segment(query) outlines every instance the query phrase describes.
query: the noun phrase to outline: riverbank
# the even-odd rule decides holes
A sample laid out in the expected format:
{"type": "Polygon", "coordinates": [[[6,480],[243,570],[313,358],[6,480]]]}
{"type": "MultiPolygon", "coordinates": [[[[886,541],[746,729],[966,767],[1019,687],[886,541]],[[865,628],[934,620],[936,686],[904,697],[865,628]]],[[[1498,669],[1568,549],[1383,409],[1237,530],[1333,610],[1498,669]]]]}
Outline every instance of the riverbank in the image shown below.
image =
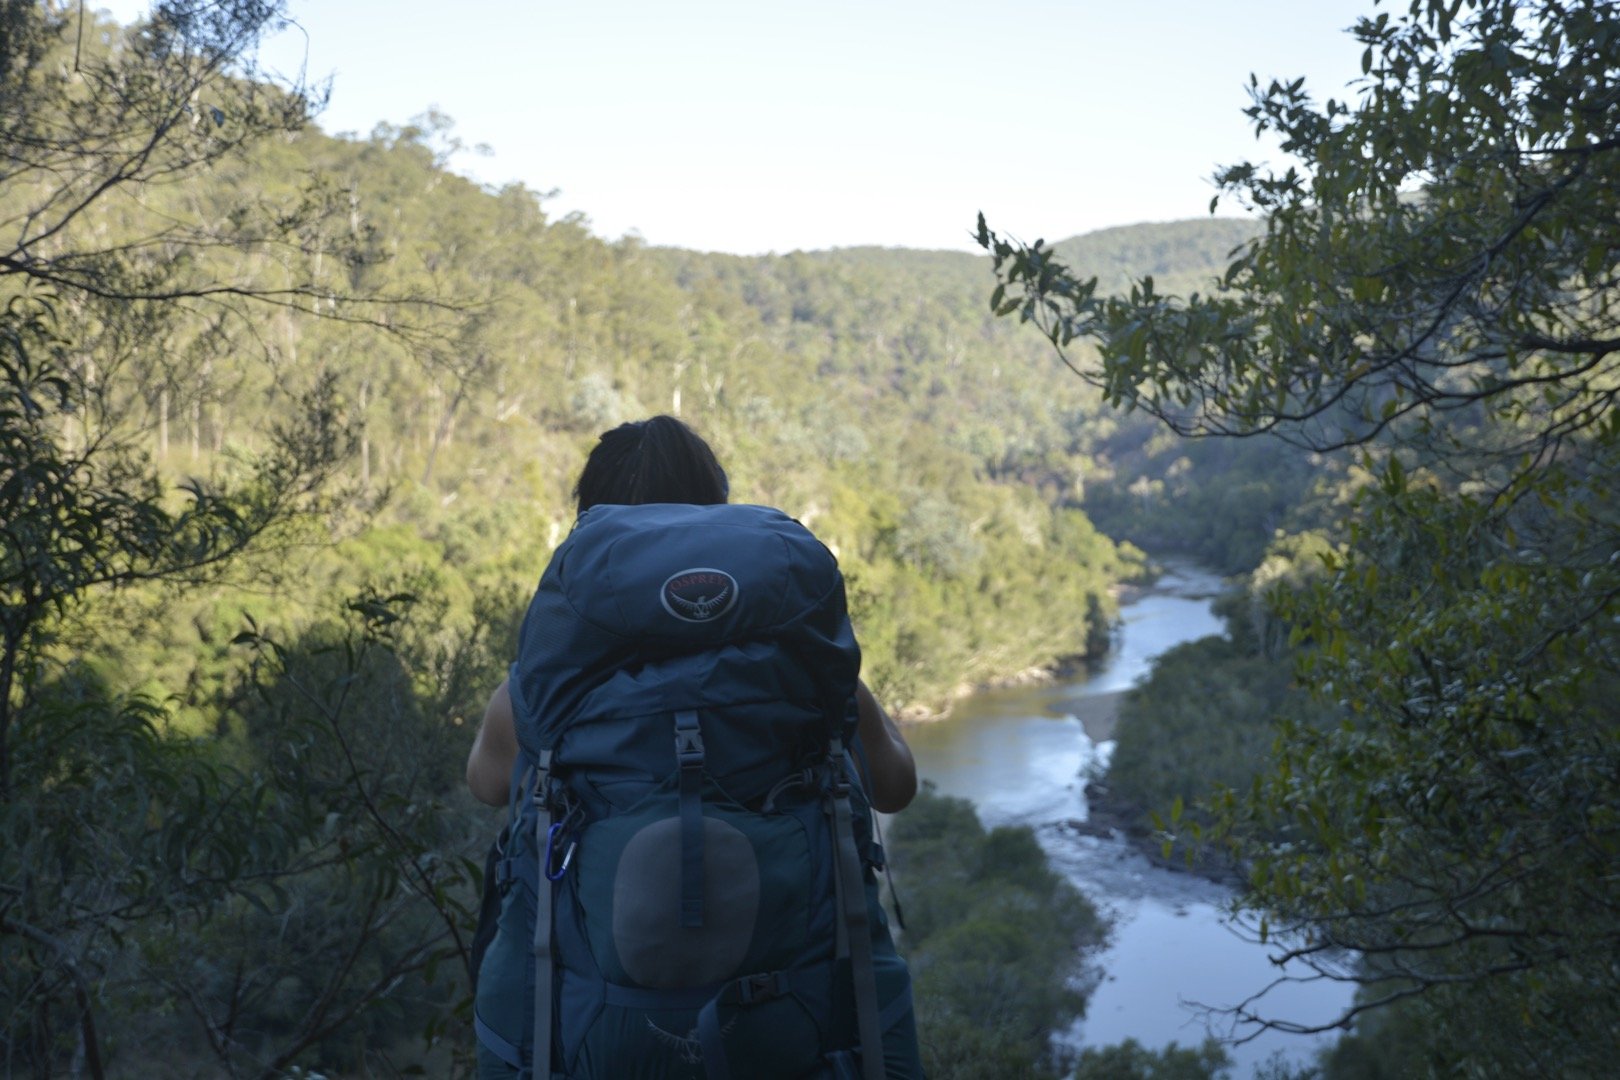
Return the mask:
{"type": "Polygon", "coordinates": [[[1105,776],[1085,783],[1086,818],[1070,818],[1060,823],[1061,828],[1074,835],[1095,837],[1123,842],[1156,866],[1179,873],[1186,873],[1228,888],[1240,889],[1246,881],[1242,869],[1224,853],[1214,848],[1200,845],[1190,848],[1180,843],[1166,857],[1162,835],[1154,828],[1149,811],[1112,793],[1105,776]]]}
{"type": "MultiPolygon", "coordinates": [[[[1031,667],[1006,675],[993,677],[976,683],[962,683],[953,688],[943,704],[937,706],[921,703],[909,703],[890,710],[895,720],[903,724],[927,724],[949,719],[956,704],[971,697],[993,691],[1049,685],[1073,678],[1087,667],[1091,659],[1083,655],[1071,655],[1049,663],[1031,667]]],[[[1109,736],[1092,736],[1096,739],[1109,736]]]]}
{"type": "MultiPolygon", "coordinates": [[[[1223,854],[1208,848],[1198,849],[1189,863],[1184,850],[1173,850],[1169,858],[1165,857],[1162,836],[1153,827],[1150,815],[1145,809],[1113,794],[1105,776],[1088,780],[1083,787],[1088,815],[1083,819],[1070,819],[1061,823],[1064,829],[1075,834],[1123,841],[1154,864],[1173,871],[1190,873],[1215,883],[1230,887],[1239,887],[1243,880],[1242,872],[1223,854]]],[[[1093,745],[1115,739],[1126,690],[1075,697],[1062,703],[1060,710],[1076,717],[1093,745]]]]}

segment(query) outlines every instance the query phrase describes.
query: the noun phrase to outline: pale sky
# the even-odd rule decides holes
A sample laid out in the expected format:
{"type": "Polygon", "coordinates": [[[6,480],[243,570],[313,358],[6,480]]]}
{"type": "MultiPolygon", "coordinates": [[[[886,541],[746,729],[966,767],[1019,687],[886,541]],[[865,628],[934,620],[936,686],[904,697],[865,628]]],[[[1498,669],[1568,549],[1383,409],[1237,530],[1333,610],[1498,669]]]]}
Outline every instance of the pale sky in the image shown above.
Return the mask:
{"type": "MultiPolygon", "coordinates": [[[[1341,96],[1359,72],[1360,47],[1345,31],[1373,0],[864,0],[684,0],[491,0],[466,6],[419,0],[289,0],[295,28],[265,47],[265,66],[332,77],[331,104],[318,121],[329,132],[369,133],[380,120],[401,125],[432,107],[454,119],[457,138],[490,154],[461,154],[452,166],[487,184],[517,181],[544,193],[549,214],[580,213],[607,239],[635,231],[650,244],[746,254],[864,245],[975,250],[969,235],[978,210],[1006,234],[1053,240],[1114,225],[1205,216],[1214,167],[1246,159],[1279,160],[1243,117],[1248,76],[1305,78],[1320,98],[1341,96]]],[[[149,6],[136,0],[101,4],[122,20],[149,6]]]]}

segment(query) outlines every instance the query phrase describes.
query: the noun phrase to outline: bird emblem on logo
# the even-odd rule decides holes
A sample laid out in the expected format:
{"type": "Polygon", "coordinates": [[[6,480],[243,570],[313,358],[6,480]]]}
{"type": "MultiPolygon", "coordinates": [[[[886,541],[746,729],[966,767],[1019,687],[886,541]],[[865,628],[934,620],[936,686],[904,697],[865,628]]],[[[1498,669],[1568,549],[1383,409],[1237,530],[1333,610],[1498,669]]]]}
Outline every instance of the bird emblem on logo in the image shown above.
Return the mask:
{"type": "Polygon", "coordinates": [[[673,616],[684,621],[696,623],[708,622],[723,614],[733,606],[738,596],[738,585],[733,576],[722,570],[701,567],[682,570],[666,579],[660,591],[662,606],[673,616]]]}

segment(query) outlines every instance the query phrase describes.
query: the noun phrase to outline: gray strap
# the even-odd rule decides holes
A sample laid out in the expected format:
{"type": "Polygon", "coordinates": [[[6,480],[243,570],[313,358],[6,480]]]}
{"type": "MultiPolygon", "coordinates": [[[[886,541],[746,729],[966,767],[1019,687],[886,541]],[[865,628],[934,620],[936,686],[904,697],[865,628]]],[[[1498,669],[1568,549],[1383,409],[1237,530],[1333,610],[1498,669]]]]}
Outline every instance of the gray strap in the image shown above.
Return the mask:
{"type": "Polygon", "coordinates": [[[603,981],[602,985],[604,1005],[641,1010],[697,1010],[716,997],[725,984],[716,983],[690,988],[653,988],[630,986],[603,981]]]}
{"type": "Polygon", "coordinates": [[[522,1071],[523,1065],[521,1049],[498,1034],[484,1022],[474,1009],[474,1028],[478,1042],[514,1070],[522,1071]]]}
{"type": "MultiPolygon", "coordinates": [[[[848,939],[864,1080],[884,1080],[885,1073],[870,925],[860,859],[855,837],[853,812],[849,796],[849,781],[845,775],[836,785],[832,796],[835,816],[836,874],[839,898],[848,939]]],[[[833,759],[842,771],[843,748],[838,738],[832,740],[833,759]]]]}
{"type": "Polygon", "coordinates": [[[701,799],[705,753],[697,712],[688,710],[675,713],[675,742],[679,773],[678,788],[680,831],[680,908],[682,928],[699,928],[703,927],[704,887],[704,824],[701,799]]]}
{"type": "MultiPolygon", "coordinates": [[[[906,929],[906,908],[901,908],[901,895],[894,885],[894,871],[889,868],[889,860],[883,852],[883,828],[878,811],[872,810],[872,856],[877,869],[883,871],[883,878],[889,885],[889,904],[894,904],[894,919],[901,929],[906,929]]],[[[858,737],[854,745],[864,764],[867,759],[867,754],[858,737]]],[[[855,772],[855,776],[872,776],[872,767],[869,763],[865,772],[855,772]]],[[[867,794],[867,806],[872,806],[872,789],[863,789],[867,794]]],[[[855,767],[854,761],[851,761],[851,770],[855,767]]]]}
{"type": "Polygon", "coordinates": [[[718,1017],[718,998],[709,1001],[700,1011],[696,1027],[702,1053],[705,1080],[732,1080],[718,1017]]]}
{"type": "Polygon", "coordinates": [[[912,1011],[914,1005],[911,985],[908,979],[900,994],[884,1007],[879,1018],[880,1027],[886,1033],[892,1029],[912,1011]]]}
{"type": "Polygon", "coordinates": [[[848,1051],[839,1051],[827,1056],[832,1068],[831,1080],[861,1080],[855,1070],[852,1059],[853,1055],[848,1051]]]}
{"type": "Polygon", "coordinates": [[[541,754],[532,796],[537,803],[535,844],[540,865],[535,884],[536,896],[535,924],[533,942],[534,965],[533,1038],[532,1076],[537,1080],[548,1080],[551,1075],[553,968],[551,936],[553,883],[548,879],[544,862],[551,817],[547,790],[551,752],[545,749],[541,754]]]}
{"type": "Polygon", "coordinates": [[[800,973],[774,972],[746,975],[725,984],[699,1011],[696,1028],[701,1048],[705,1080],[731,1080],[732,1074],[724,1045],[723,1032],[719,1017],[720,1007],[744,1007],[795,992],[796,979],[803,979],[807,972],[802,969],[800,973]]]}

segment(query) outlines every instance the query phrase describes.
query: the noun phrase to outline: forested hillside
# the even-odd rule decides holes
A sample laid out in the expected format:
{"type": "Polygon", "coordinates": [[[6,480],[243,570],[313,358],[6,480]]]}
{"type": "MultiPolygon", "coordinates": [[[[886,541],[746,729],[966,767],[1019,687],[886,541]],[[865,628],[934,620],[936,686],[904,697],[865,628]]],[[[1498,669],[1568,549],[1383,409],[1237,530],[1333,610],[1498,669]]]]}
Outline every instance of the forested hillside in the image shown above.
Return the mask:
{"type": "Polygon", "coordinates": [[[1239,248],[1259,235],[1263,226],[1246,218],[1211,218],[1198,220],[1152,223],[1105,229],[1053,243],[1052,250],[1077,275],[1097,278],[1101,290],[1110,293],[1125,292],[1147,275],[1163,293],[1179,295],[1209,289],[1212,282],[1222,276],[1239,248]]]}
{"type": "MultiPolygon", "coordinates": [[[[141,451],[166,484],[221,474],[268,445],[271,430],[321,386],[355,445],[335,471],[348,508],[328,525],[339,548],[306,548],[319,589],[277,586],[273,604],[219,588],[185,598],[197,610],[178,620],[175,597],[162,597],[145,634],[117,633],[92,651],[161,696],[186,686],[185,715],[219,691],[216,647],[241,609],[280,626],[300,626],[328,599],[377,576],[448,603],[462,621],[480,589],[517,607],[571,518],[570,486],[586,448],[605,427],[657,411],[678,413],[715,442],[739,498],[781,506],[811,526],[838,553],[851,580],[870,680],[893,705],[940,708],[962,682],[986,681],[1103,647],[1112,608],[1107,589],[1133,567],[1087,520],[1100,514],[1113,533],[1161,548],[1240,550],[1222,561],[1250,565],[1299,494],[1307,462],[1234,462],[1152,438],[1149,425],[1114,415],[1049,361],[1038,339],[992,320],[985,305],[988,265],[969,254],[861,249],[740,259],[601,241],[582,220],[550,220],[537,193],[518,188],[487,192],[437,165],[434,145],[450,135],[439,117],[418,126],[382,127],[363,140],[336,140],[309,128],[245,161],[224,161],[182,197],[193,205],[243,197],[287,211],[320,199],[316,236],[329,247],[303,268],[313,304],[228,314],[197,305],[142,337],[99,312],[96,333],[120,339],[88,350],[102,430],[141,451]],[[1223,519],[1247,530],[1239,540],[1196,523],[1184,500],[1224,501],[1230,473],[1265,507],[1223,519]]],[[[194,258],[225,276],[264,280],[290,271],[264,254],[203,249],[194,258]]],[[[1111,236],[1110,257],[1163,264],[1166,250],[1159,226],[1144,227],[1140,249],[1111,236]]],[[[1194,267],[1227,242],[1228,222],[1184,226],[1194,267]]],[[[156,187],[145,196],[150,209],[181,193],[156,187]]]]}
{"type": "MultiPolygon", "coordinates": [[[[511,656],[516,622],[548,554],[571,525],[570,489],[585,452],[604,427],[654,412],[677,413],[711,439],[731,474],[733,497],[783,506],[833,547],[847,576],[868,681],[889,704],[926,714],[962,689],[1106,648],[1117,583],[1141,572],[1142,555],[1094,526],[1086,508],[1107,506],[1119,536],[1204,545],[1153,525],[1179,487],[1131,491],[1138,462],[1208,490],[1204,464],[1140,448],[1148,428],[1114,416],[1048,357],[1039,339],[991,317],[989,259],[962,254],[853,249],[746,259],[607,242],[521,186],[488,191],[443,167],[454,129],[437,115],[358,138],[329,138],[310,119],[319,94],[260,76],[250,57],[276,6],[162,4],[156,21],[127,32],[66,7],[0,4],[0,405],[3,643],[0,671],[0,1068],[21,1075],[284,1075],[294,1068],[391,1076],[413,1066],[448,1075],[467,1051],[466,942],[490,817],[467,799],[459,778],[474,724],[511,656]]],[[[1110,259],[1175,273],[1180,249],[1152,230],[1110,236],[1110,259]]],[[[1230,229],[1187,242],[1202,267],[1230,229]]],[[[1225,522],[1253,547],[1260,514],[1225,522]]]]}

